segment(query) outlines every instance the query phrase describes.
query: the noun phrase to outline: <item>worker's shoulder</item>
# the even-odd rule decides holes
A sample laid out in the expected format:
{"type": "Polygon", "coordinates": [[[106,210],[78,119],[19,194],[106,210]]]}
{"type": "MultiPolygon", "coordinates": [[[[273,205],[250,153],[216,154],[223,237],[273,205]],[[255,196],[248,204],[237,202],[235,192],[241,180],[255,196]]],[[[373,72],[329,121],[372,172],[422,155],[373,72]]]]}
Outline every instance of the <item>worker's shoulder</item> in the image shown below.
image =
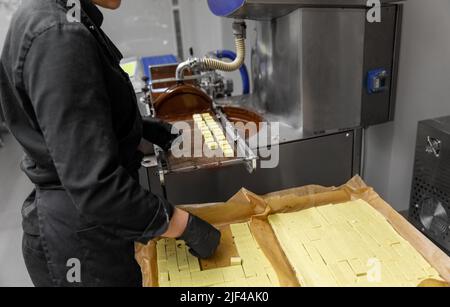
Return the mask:
{"type": "Polygon", "coordinates": [[[25,0],[20,6],[13,17],[10,27],[11,36],[16,39],[21,38],[22,47],[27,41],[31,44],[35,38],[53,29],[60,31],[77,32],[86,34],[90,33],[83,24],[74,19],[69,9],[65,5],[66,1],[52,0],[25,0]]]}
{"type": "Polygon", "coordinates": [[[39,48],[33,49],[42,53],[50,52],[56,44],[58,39],[59,45],[67,43],[73,44],[75,38],[81,46],[80,42],[84,42],[83,46],[95,44],[95,41],[90,32],[82,23],[72,20],[68,17],[69,10],[66,6],[67,0],[23,0],[11,19],[9,30],[4,42],[3,49],[0,60],[2,64],[18,84],[22,84],[22,75],[25,64],[33,47],[39,44],[39,48]]]}

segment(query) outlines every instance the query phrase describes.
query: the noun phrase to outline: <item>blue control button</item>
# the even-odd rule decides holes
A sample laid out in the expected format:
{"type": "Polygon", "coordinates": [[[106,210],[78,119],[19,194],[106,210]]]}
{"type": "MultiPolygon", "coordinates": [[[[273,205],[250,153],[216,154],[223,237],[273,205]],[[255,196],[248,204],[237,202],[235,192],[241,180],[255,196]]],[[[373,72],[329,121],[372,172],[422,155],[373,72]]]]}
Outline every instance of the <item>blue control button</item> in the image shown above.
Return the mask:
{"type": "Polygon", "coordinates": [[[375,69],[368,72],[367,81],[367,89],[369,94],[379,93],[380,92],[384,92],[388,90],[388,80],[389,74],[387,70],[383,68],[379,68],[381,69],[375,69]]]}

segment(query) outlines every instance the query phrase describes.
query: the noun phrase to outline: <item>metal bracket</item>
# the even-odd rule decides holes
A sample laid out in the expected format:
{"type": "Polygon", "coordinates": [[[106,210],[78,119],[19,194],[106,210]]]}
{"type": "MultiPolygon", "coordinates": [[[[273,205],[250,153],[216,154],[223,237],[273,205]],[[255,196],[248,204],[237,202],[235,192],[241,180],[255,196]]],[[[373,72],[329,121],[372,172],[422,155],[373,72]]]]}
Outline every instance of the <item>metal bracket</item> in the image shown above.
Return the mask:
{"type": "Polygon", "coordinates": [[[148,156],[144,157],[142,164],[143,167],[148,168],[153,168],[158,167],[158,162],[156,156],[152,155],[153,156],[148,156]]]}
{"type": "Polygon", "coordinates": [[[231,122],[227,118],[225,114],[218,108],[216,108],[215,111],[219,119],[222,123],[223,127],[225,127],[226,134],[237,144],[237,148],[238,154],[241,153],[245,155],[244,159],[248,173],[252,173],[256,170],[258,157],[242,138],[236,130],[232,128],[233,126],[231,122]]]}
{"type": "Polygon", "coordinates": [[[233,23],[232,27],[234,36],[238,38],[245,39],[247,38],[247,33],[246,35],[247,30],[247,26],[245,21],[243,20],[238,20],[234,22],[233,23]]]}
{"type": "Polygon", "coordinates": [[[157,145],[154,145],[154,147],[155,155],[158,167],[158,173],[161,186],[164,198],[168,201],[168,196],[167,192],[165,176],[167,172],[167,166],[164,158],[165,154],[157,145]]]}

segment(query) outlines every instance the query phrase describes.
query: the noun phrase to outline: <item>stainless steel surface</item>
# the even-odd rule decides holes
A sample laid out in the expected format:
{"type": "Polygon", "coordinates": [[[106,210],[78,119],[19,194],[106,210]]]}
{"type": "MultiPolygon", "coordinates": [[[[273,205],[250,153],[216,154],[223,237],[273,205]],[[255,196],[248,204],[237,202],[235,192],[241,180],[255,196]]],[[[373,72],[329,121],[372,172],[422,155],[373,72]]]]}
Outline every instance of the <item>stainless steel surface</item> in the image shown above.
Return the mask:
{"type": "MultiPolygon", "coordinates": [[[[232,97],[216,100],[216,104],[219,106],[234,106],[247,108],[255,111],[262,116],[266,120],[268,124],[275,123],[279,124],[279,136],[271,138],[269,145],[276,145],[306,139],[313,136],[304,133],[303,129],[300,127],[295,127],[289,124],[285,117],[272,113],[264,109],[260,104],[261,101],[257,95],[253,94],[254,95],[249,95],[232,97]]],[[[253,145],[258,138],[258,135],[270,135],[265,129],[260,131],[257,135],[250,137],[249,143],[253,145]]],[[[270,129],[269,125],[268,129],[270,129]]]]}
{"type": "MultiPolygon", "coordinates": [[[[256,94],[232,97],[216,100],[216,104],[219,106],[234,106],[246,108],[256,112],[262,116],[265,119],[268,126],[260,130],[258,134],[250,137],[249,140],[250,145],[255,143],[261,135],[266,135],[271,137],[267,145],[275,145],[282,144],[313,138],[322,135],[327,135],[339,132],[339,129],[331,129],[327,131],[323,131],[319,134],[315,134],[300,127],[295,126],[289,123],[289,115],[283,114],[275,114],[261,107],[261,101],[256,94]],[[270,129],[273,124],[279,125],[279,134],[271,136],[271,133],[266,131],[270,129]]],[[[359,128],[356,126],[350,129],[350,130],[359,128]]]]}
{"type": "Polygon", "coordinates": [[[306,135],[316,135],[360,126],[365,127],[386,122],[394,119],[395,99],[400,39],[402,9],[401,5],[382,6],[382,22],[371,24],[366,21],[366,8],[301,8],[285,16],[273,20],[256,22],[256,39],[253,43],[252,54],[252,71],[254,92],[258,99],[251,98],[257,103],[253,106],[259,110],[264,110],[283,119],[282,121],[301,130],[306,135]],[[388,74],[385,90],[377,93],[369,93],[366,84],[367,76],[375,69],[385,69],[388,74]]]}
{"type": "Polygon", "coordinates": [[[345,129],[358,126],[361,121],[361,86],[363,82],[364,40],[365,10],[353,9],[303,9],[302,14],[303,21],[302,30],[302,66],[301,87],[303,91],[301,95],[301,102],[303,106],[303,113],[304,129],[313,133],[335,129],[345,129]]]}
{"type": "Polygon", "coordinates": [[[252,53],[254,88],[260,100],[260,109],[266,109],[271,113],[284,117],[289,124],[312,134],[338,129],[357,127],[360,123],[361,109],[361,87],[363,83],[364,37],[365,9],[308,9],[298,10],[284,17],[271,21],[257,22],[258,39],[252,53]]]}
{"type": "MultiPolygon", "coordinates": [[[[280,145],[280,162],[277,168],[265,169],[258,168],[255,172],[250,174],[241,166],[235,166],[219,169],[208,169],[192,172],[165,176],[165,184],[169,201],[175,204],[195,204],[226,201],[244,187],[255,193],[262,194],[289,188],[311,184],[318,184],[326,186],[336,186],[344,183],[352,177],[354,167],[353,163],[355,140],[353,131],[325,136],[280,145]]],[[[153,192],[162,195],[157,169],[148,169],[150,185],[153,192]]]]}
{"type": "MultiPolygon", "coordinates": [[[[246,19],[267,20],[281,17],[299,8],[306,7],[366,7],[368,3],[367,0],[246,0],[242,7],[227,17],[246,19]]],[[[383,4],[397,2],[401,2],[398,0],[381,0],[380,2],[383,4]]]]}

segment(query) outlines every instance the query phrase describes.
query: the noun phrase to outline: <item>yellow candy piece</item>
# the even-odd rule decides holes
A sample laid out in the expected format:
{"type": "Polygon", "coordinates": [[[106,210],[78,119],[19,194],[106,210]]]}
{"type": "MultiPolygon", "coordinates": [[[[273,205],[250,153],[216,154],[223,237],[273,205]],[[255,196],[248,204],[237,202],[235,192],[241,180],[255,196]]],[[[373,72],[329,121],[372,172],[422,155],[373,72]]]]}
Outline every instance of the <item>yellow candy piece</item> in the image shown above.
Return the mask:
{"type": "Polygon", "coordinates": [[[302,210],[296,212],[270,215],[268,220],[300,283],[304,286],[319,286],[323,285],[356,286],[416,286],[428,276],[427,268],[431,267],[411,245],[399,235],[384,217],[369,204],[361,200],[351,202],[321,206],[302,210]],[[379,270],[380,274],[369,274],[379,270]]]}
{"type": "Polygon", "coordinates": [[[242,258],[238,257],[232,257],[230,260],[232,266],[240,266],[242,263],[242,258]]]}
{"type": "Polygon", "coordinates": [[[206,138],[204,139],[209,138],[213,138],[213,136],[211,132],[209,131],[205,131],[203,134],[203,136],[206,138]]]}
{"type": "Polygon", "coordinates": [[[218,148],[218,144],[216,142],[212,141],[213,142],[207,142],[207,145],[210,150],[217,150],[218,148]]]}
{"type": "Polygon", "coordinates": [[[234,151],[231,149],[227,149],[223,150],[224,155],[226,158],[230,158],[234,157],[234,151]]]}
{"type": "Polygon", "coordinates": [[[206,144],[211,143],[216,143],[215,139],[213,138],[215,137],[210,136],[209,137],[205,137],[205,142],[206,144]]]}
{"type": "Polygon", "coordinates": [[[158,270],[161,264],[170,264],[170,269],[163,271],[159,271],[158,277],[158,283],[160,287],[216,287],[279,286],[279,282],[274,269],[260,248],[253,236],[247,223],[229,225],[237,248],[240,257],[230,257],[231,266],[211,269],[202,270],[198,259],[190,254],[184,241],[176,241],[172,239],[163,239],[158,241],[156,245],[157,249],[157,254],[158,270]]]}

